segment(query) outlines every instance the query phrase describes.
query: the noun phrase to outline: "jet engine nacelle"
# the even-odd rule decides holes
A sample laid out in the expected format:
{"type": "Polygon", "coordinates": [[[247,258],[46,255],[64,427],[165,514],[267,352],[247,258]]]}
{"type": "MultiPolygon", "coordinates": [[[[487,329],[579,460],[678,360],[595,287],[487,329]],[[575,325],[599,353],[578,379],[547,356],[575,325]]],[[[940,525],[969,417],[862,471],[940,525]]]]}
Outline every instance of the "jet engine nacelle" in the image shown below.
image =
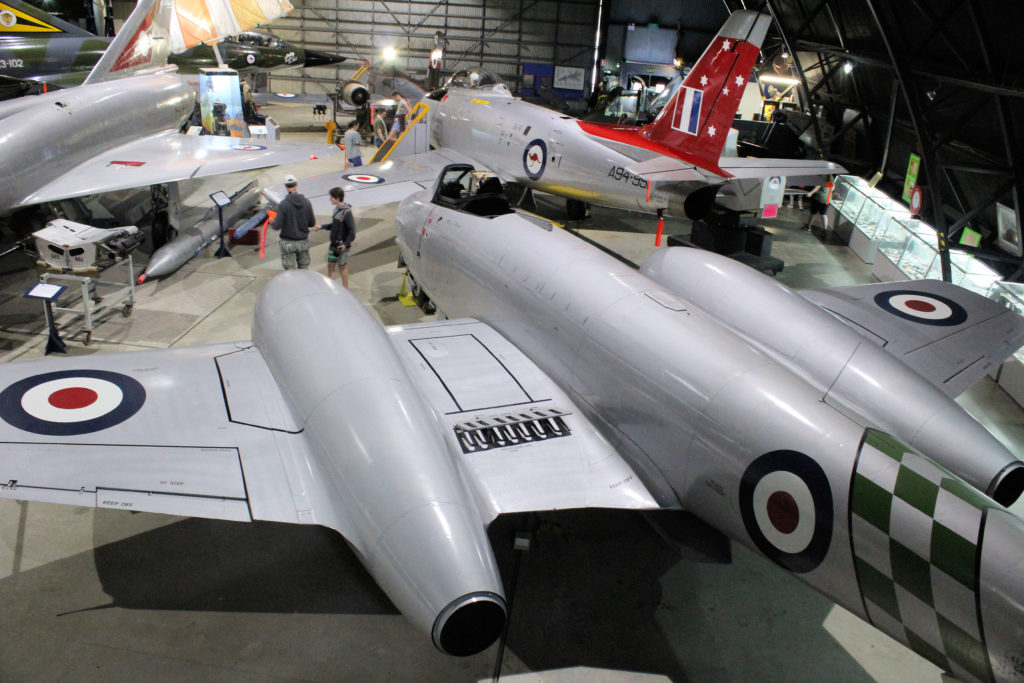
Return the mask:
{"type": "Polygon", "coordinates": [[[502,585],[481,518],[471,494],[465,489],[435,419],[422,402],[387,335],[370,313],[352,296],[321,275],[297,269],[276,277],[261,292],[254,314],[253,339],[276,380],[315,457],[308,463],[313,479],[331,490],[317,506],[332,510],[332,518],[316,520],[343,533],[373,577],[407,618],[427,633],[441,651],[456,655],[472,655],[491,645],[504,628],[506,610],[502,585]]]}
{"type": "Polygon", "coordinates": [[[862,417],[862,421],[892,433],[912,447],[927,455],[1006,506],[1020,497],[1024,464],[945,394],[898,359],[815,304],[763,274],[729,258],[692,249],[674,248],[656,251],[641,268],[645,275],[715,316],[760,349],[822,391],[823,400],[862,417]]]}
{"type": "Polygon", "coordinates": [[[352,106],[360,107],[367,103],[370,97],[369,90],[363,84],[358,81],[350,80],[339,86],[339,92],[346,103],[352,106]]]}

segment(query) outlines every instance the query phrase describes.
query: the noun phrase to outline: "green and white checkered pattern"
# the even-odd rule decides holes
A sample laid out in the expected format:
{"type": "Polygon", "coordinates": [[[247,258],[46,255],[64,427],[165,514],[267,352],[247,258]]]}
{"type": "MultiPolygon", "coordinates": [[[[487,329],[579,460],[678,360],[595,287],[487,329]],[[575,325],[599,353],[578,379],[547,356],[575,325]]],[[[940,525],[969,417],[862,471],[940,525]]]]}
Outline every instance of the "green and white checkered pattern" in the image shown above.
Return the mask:
{"type": "Polygon", "coordinates": [[[962,680],[991,680],[982,640],[976,598],[978,583],[976,573],[979,537],[985,509],[996,504],[954,475],[885,434],[869,429],[855,469],[851,494],[851,536],[857,574],[864,604],[870,623],[962,680]]]}

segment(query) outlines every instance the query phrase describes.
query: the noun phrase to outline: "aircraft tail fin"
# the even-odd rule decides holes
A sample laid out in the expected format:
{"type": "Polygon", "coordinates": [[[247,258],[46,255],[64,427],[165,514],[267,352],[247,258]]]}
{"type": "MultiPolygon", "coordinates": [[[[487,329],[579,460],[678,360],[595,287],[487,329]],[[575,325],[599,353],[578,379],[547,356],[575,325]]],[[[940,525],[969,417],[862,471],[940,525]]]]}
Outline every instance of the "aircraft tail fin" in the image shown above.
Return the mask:
{"type": "Polygon", "coordinates": [[[0,36],[35,37],[80,36],[85,37],[94,35],[78,26],[64,21],[36,7],[21,0],[8,0],[0,3],[0,36]]]}
{"type": "Polygon", "coordinates": [[[727,177],[728,173],[719,168],[720,158],[741,98],[771,21],[770,16],[752,11],[745,10],[733,12],[672,98],[653,122],[641,128],[578,121],[578,125],[588,134],[611,142],[653,151],[661,155],[678,159],[704,170],[727,177]]]}
{"type": "Polygon", "coordinates": [[[115,38],[82,84],[87,85],[133,75],[141,71],[167,66],[172,11],[174,3],[170,0],[140,0],[126,20],[115,38]]]}
{"type": "Polygon", "coordinates": [[[675,95],[654,121],[643,128],[640,134],[674,151],[686,154],[686,159],[706,168],[717,169],[724,145],[771,20],[768,15],[749,11],[739,11],[733,13],[690,72],[675,95]]]}

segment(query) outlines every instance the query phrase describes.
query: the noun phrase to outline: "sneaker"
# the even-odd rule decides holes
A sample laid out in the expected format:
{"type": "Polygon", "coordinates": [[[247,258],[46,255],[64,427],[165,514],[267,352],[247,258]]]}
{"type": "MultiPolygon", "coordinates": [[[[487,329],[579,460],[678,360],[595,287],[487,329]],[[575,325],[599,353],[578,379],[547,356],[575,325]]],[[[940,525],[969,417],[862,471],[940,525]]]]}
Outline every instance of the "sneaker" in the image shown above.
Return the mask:
{"type": "Polygon", "coordinates": [[[801,227],[801,230],[807,231],[811,231],[811,226],[808,224],[801,227]]]}

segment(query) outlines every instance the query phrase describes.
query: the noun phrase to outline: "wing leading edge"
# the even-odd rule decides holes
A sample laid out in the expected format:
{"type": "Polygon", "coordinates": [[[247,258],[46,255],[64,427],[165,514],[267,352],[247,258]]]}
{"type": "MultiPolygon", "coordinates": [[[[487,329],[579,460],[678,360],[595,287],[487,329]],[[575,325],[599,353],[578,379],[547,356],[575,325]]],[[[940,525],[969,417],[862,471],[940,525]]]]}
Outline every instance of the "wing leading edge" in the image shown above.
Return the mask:
{"type": "Polygon", "coordinates": [[[94,156],[45,185],[22,201],[20,205],[29,205],[80,196],[253,169],[332,156],[340,150],[330,145],[295,143],[216,136],[189,136],[176,133],[164,133],[128,143],[94,156]]]}

